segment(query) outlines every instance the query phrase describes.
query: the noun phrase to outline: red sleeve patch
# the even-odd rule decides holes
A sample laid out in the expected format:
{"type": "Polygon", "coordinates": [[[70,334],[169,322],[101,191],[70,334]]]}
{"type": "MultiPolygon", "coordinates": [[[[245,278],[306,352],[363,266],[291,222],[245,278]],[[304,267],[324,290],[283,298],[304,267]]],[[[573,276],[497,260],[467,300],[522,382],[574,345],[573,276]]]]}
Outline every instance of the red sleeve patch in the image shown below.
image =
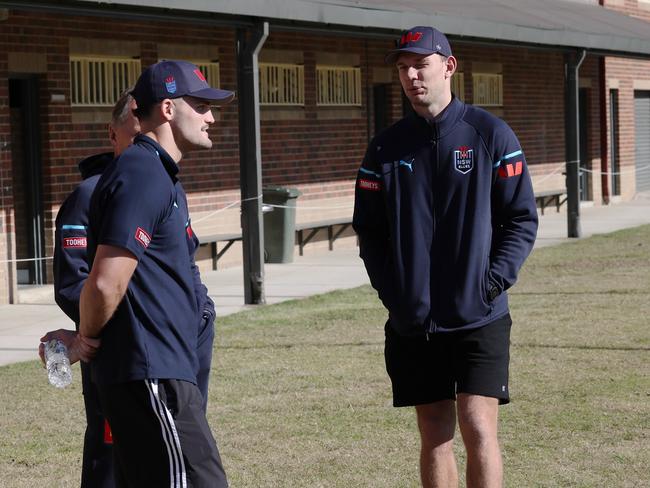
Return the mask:
{"type": "Polygon", "coordinates": [[[146,249],[149,245],[151,241],[151,237],[150,236],[146,231],[139,227],[136,230],[135,235],[135,239],[146,249]]]}
{"type": "Polygon", "coordinates": [[[500,178],[507,178],[515,176],[521,175],[523,170],[523,165],[522,161],[518,161],[514,164],[508,164],[500,166],[498,171],[500,178]]]}
{"type": "Polygon", "coordinates": [[[380,191],[381,189],[381,185],[379,181],[363,179],[359,179],[359,185],[358,183],[359,188],[363,190],[376,191],[380,191]]]}
{"type": "Polygon", "coordinates": [[[87,248],[87,237],[79,236],[81,237],[66,237],[62,239],[63,248],[87,248]]]}

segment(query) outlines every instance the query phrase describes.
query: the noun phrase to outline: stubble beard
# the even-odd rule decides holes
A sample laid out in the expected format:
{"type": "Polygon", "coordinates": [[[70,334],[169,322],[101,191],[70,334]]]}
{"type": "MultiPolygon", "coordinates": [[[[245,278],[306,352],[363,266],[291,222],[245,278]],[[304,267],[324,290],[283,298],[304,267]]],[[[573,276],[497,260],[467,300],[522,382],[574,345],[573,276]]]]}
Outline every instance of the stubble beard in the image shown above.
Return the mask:
{"type": "Polygon", "coordinates": [[[180,130],[176,135],[175,139],[176,139],[177,146],[184,155],[193,150],[208,149],[212,149],[213,143],[207,134],[204,135],[202,131],[196,134],[191,134],[187,138],[180,130]]]}

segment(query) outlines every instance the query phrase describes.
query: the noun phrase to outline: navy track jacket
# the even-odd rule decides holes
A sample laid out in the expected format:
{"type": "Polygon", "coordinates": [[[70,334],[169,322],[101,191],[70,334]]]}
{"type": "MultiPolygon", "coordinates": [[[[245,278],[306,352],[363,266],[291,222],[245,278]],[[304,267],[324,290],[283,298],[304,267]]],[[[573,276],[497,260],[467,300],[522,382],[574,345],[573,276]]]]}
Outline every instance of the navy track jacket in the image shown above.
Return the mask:
{"type": "Polygon", "coordinates": [[[376,136],[371,142],[357,176],[353,225],[359,237],[360,252],[372,284],[389,313],[389,322],[395,331],[403,335],[412,336],[480,327],[508,313],[507,289],[515,283],[519,270],[533,247],[538,221],[533,189],[523,152],[514,133],[504,121],[481,109],[465,104],[454,97],[446,109],[431,123],[413,113],[376,136]]]}
{"type": "Polygon", "coordinates": [[[88,216],[91,195],[103,171],[113,159],[113,153],[103,153],[86,158],[78,164],[83,180],[65,200],[59,210],[55,222],[54,270],[54,291],[55,301],[64,313],[77,324],[79,323],[79,301],[82,288],[89,274],[89,267],[86,260],[87,242],[88,216]]]}

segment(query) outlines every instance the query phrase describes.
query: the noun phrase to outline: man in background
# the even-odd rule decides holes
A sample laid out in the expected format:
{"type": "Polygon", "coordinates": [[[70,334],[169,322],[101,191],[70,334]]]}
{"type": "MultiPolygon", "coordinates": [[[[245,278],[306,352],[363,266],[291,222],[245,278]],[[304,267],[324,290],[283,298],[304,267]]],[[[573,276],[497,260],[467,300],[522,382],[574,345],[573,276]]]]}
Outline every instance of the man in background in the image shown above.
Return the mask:
{"type": "MultiPolygon", "coordinates": [[[[114,106],[109,127],[109,138],[113,151],[90,156],[79,163],[79,170],[83,180],[64,201],[60,208],[55,221],[54,274],[55,301],[61,309],[78,327],[79,321],[79,303],[80,293],[89,272],[86,256],[88,217],[91,195],[103,171],[130,144],[139,131],[139,123],[133,114],[134,103],[132,97],[125,92],[114,106]]],[[[112,438],[110,428],[102,413],[96,389],[91,379],[89,363],[81,361],[82,388],[87,422],[84,441],[81,481],[81,488],[113,488],[115,484],[112,465],[112,438]]],[[[79,337],[76,331],[61,329],[46,333],[40,340],[44,342],[54,339],[62,340],[67,346],[71,364],[83,358],[89,360],[99,345],[98,340],[88,344],[79,337]]],[[[42,347],[38,350],[44,362],[42,347]]]]}

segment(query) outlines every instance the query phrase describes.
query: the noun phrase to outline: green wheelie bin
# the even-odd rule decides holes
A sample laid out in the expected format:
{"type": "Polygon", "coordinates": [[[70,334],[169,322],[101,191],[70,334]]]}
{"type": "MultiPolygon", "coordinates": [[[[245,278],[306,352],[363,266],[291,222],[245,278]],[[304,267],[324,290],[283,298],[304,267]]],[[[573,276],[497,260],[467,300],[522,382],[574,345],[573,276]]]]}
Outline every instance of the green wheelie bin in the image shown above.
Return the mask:
{"type": "Polygon", "coordinates": [[[278,187],[264,187],[263,192],[263,204],[271,206],[271,210],[264,213],[264,231],[265,263],[288,263],[293,262],[293,258],[295,239],[295,210],[297,198],[301,195],[300,191],[294,188],[278,187]]]}

